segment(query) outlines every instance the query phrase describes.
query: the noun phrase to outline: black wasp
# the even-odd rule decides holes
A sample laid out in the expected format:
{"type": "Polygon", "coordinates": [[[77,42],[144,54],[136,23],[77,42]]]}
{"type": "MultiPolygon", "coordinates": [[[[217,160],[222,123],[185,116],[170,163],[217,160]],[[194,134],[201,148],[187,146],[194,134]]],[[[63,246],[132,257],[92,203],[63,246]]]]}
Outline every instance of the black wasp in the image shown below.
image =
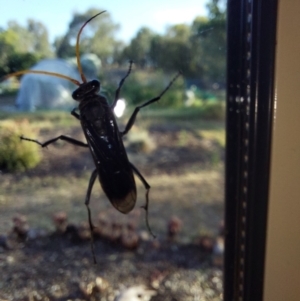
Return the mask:
{"type": "Polygon", "coordinates": [[[79,87],[73,92],[72,96],[74,100],[79,102],[78,107],[72,110],[71,114],[80,121],[87,143],[79,141],[67,136],[62,135],[42,143],[36,140],[23,137],[21,139],[37,143],[43,147],[45,147],[59,140],[63,140],[75,145],[89,148],[91,152],[96,168],[91,175],[86,195],[85,202],[88,212],[91,234],[93,229],[89,204],[91,193],[97,176],[103,190],[111,203],[117,210],[125,214],[130,212],[135,206],[137,195],[136,186],[133,173],[136,174],[143,184],[146,190],[146,202],[143,207],[146,211],[146,224],[149,232],[153,235],[149,225],[148,218],[149,192],[150,186],[142,175],[138,170],[128,159],[126,151],[123,144],[122,137],[127,134],[133,125],[140,109],[158,101],[171,86],[181,73],[178,73],[163,91],[156,97],[136,107],[123,131],[119,131],[113,111],[119,98],[120,91],[126,79],[132,71],[132,61],[130,61],[129,68],[127,74],[122,78],[116,91],[113,103],[110,105],[105,97],[99,94],[100,88],[100,82],[97,80],[88,81],[83,73],[79,57],[79,43],[80,35],[84,27],[92,20],[106,11],[102,11],[85,22],[78,32],[76,46],[76,53],[78,68],[82,80],[82,84],[76,80],[60,74],[51,72],[31,70],[26,70],[13,73],[4,78],[28,73],[43,74],[59,77],[72,82],[79,87]]]}

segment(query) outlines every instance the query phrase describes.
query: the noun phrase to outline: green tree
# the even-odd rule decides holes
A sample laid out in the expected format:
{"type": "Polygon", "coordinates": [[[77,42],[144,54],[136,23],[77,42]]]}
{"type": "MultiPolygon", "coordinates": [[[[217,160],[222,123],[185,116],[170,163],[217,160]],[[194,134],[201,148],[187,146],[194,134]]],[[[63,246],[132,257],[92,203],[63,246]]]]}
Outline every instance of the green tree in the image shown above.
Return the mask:
{"type": "Polygon", "coordinates": [[[18,53],[12,52],[14,53],[9,54],[7,60],[7,72],[5,73],[12,73],[21,70],[25,70],[30,68],[34,65],[39,61],[39,56],[33,53],[28,53],[30,52],[24,53],[18,53]]]}
{"type": "Polygon", "coordinates": [[[201,69],[201,74],[203,79],[206,83],[217,82],[222,85],[225,85],[226,52],[226,15],[225,8],[222,10],[223,1],[217,0],[212,0],[207,4],[208,12],[208,18],[198,17],[195,19],[191,27],[192,31],[191,42],[193,46],[192,65],[196,67],[192,73],[198,72],[196,71],[201,69]]]}
{"type": "MultiPolygon", "coordinates": [[[[80,40],[80,53],[86,52],[90,52],[98,55],[104,64],[111,62],[113,58],[114,48],[118,43],[115,38],[115,34],[119,27],[119,25],[113,22],[109,13],[106,12],[88,24],[86,28],[82,32],[80,40]]],[[[75,48],[77,35],[81,27],[88,19],[97,14],[101,10],[97,9],[90,9],[84,13],[79,14],[79,13],[74,14],[69,26],[67,33],[62,37],[57,38],[54,44],[56,48],[56,53],[58,57],[66,58],[67,57],[75,56],[76,52],[75,48]]]]}
{"type": "MultiPolygon", "coordinates": [[[[112,52],[113,63],[120,66],[121,65],[124,63],[124,58],[123,51],[126,46],[126,44],[122,41],[116,41],[114,47],[113,54],[112,52]]],[[[128,57],[127,60],[128,62],[128,57]]]]}
{"type": "Polygon", "coordinates": [[[6,33],[8,36],[12,31],[17,38],[13,43],[14,51],[18,53],[34,53],[41,57],[48,57],[52,55],[50,44],[48,38],[48,32],[46,27],[40,22],[36,21],[32,19],[27,19],[27,25],[24,27],[20,25],[15,21],[8,21],[8,27],[6,33]]]}
{"type": "Polygon", "coordinates": [[[34,51],[35,54],[41,57],[49,57],[53,56],[53,55],[49,42],[49,37],[47,28],[40,22],[36,21],[30,18],[27,22],[27,28],[29,32],[33,38],[32,44],[34,51]]]}
{"type": "Polygon", "coordinates": [[[207,3],[206,6],[208,10],[208,15],[210,20],[216,20],[225,21],[226,17],[226,7],[225,9],[226,3],[228,1],[222,0],[209,0],[211,1],[207,3]]]}
{"type": "Polygon", "coordinates": [[[165,35],[157,35],[151,40],[150,55],[151,59],[156,67],[162,68],[165,70],[174,72],[177,70],[181,70],[186,78],[194,80],[204,87],[210,87],[213,83],[218,82],[222,87],[225,83],[226,47],[226,14],[224,9],[222,9],[222,1],[216,0],[212,0],[207,4],[208,10],[208,17],[197,17],[190,26],[185,24],[179,24],[169,27],[165,35]]]}
{"type": "Polygon", "coordinates": [[[18,39],[18,37],[16,33],[11,30],[7,30],[1,29],[0,32],[0,50],[1,48],[0,55],[0,74],[2,75],[7,74],[8,69],[7,66],[7,61],[9,54],[14,52],[14,46],[18,39]]]}
{"type": "Polygon", "coordinates": [[[123,61],[127,61],[130,59],[134,60],[135,64],[143,68],[151,64],[150,52],[150,48],[151,42],[154,37],[154,32],[150,29],[146,27],[142,27],[137,33],[135,37],[133,38],[128,46],[124,48],[122,55],[123,61]]]}
{"type": "Polygon", "coordinates": [[[19,70],[29,68],[40,59],[44,57],[48,57],[52,55],[51,47],[48,41],[48,33],[46,27],[40,22],[29,19],[25,27],[21,26],[17,22],[13,21],[8,22],[7,28],[0,29],[0,76],[19,70]]]}
{"type": "Polygon", "coordinates": [[[155,66],[163,69],[167,71],[174,72],[181,70],[186,77],[189,73],[189,68],[191,56],[191,47],[189,41],[191,35],[189,26],[185,24],[178,24],[169,27],[165,35],[163,36],[157,35],[151,40],[150,56],[155,66]]]}

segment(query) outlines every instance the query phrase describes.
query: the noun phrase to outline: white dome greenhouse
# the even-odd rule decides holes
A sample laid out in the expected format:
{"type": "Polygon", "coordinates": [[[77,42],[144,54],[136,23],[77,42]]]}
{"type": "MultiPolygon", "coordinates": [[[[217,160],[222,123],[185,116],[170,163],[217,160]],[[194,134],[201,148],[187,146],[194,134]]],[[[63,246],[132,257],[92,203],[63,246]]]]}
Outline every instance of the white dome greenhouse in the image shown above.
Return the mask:
{"type": "MultiPolygon", "coordinates": [[[[16,101],[16,105],[19,110],[26,111],[34,111],[37,109],[64,109],[76,106],[71,96],[72,93],[77,87],[69,81],[61,78],[40,74],[25,74],[22,78],[20,84],[20,89],[16,101]]],[[[41,61],[31,68],[31,70],[38,70],[59,73],[80,81],[80,77],[76,67],[61,59],[46,59],[41,61]]]]}

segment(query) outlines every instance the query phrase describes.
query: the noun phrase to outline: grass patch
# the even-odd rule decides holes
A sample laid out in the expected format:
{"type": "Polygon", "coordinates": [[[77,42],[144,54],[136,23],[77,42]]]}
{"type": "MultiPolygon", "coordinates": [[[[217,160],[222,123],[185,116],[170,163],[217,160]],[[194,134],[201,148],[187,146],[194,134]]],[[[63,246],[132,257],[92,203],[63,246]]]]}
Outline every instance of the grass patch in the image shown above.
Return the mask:
{"type": "Polygon", "coordinates": [[[6,112],[0,112],[0,122],[11,119],[18,121],[25,119],[29,121],[33,125],[38,127],[41,129],[48,128],[52,128],[57,126],[62,127],[67,127],[71,126],[78,125],[78,120],[73,117],[68,111],[60,111],[46,110],[44,111],[40,111],[28,113],[29,112],[20,112],[16,113],[6,112]]]}
{"type": "Polygon", "coordinates": [[[223,128],[215,129],[208,129],[200,130],[199,133],[202,137],[208,139],[216,141],[220,144],[219,145],[225,148],[225,131],[224,126],[223,128]]]}
{"type": "MultiPolygon", "coordinates": [[[[216,228],[218,221],[222,216],[223,204],[223,168],[212,170],[205,170],[198,172],[172,176],[166,175],[147,176],[147,181],[151,184],[150,213],[150,222],[154,231],[160,235],[165,234],[166,224],[172,215],[179,215],[185,224],[183,235],[191,237],[199,231],[199,219],[202,227],[212,229],[216,228]],[[217,214],[212,216],[215,209],[217,214]]],[[[6,211],[5,219],[9,219],[2,227],[0,222],[0,230],[3,234],[3,227],[7,227],[9,221],[16,213],[25,214],[33,227],[43,227],[49,229],[54,228],[50,218],[56,211],[66,211],[70,221],[81,222],[87,220],[87,214],[84,202],[85,195],[90,175],[88,171],[82,178],[70,177],[53,177],[49,176],[42,179],[38,177],[24,177],[12,183],[5,182],[0,184],[1,190],[7,193],[1,197],[1,208],[6,211]]],[[[91,199],[91,207],[93,218],[96,220],[98,213],[113,208],[102,191],[97,180],[94,187],[91,199]]],[[[136,206],[137,210],[145,201],[145,191],[143,185],[137,180],[138,197],[136,206]]],[[[140,227],[145,230],[144,211],[141,211],[140,227]]],[[[120,218],[127,217],[120,214],[120,218]]]]}
{"type": "MultiPolygon", "coordinates": [[[[222,102],[213,102],[213,103],[197,107],[185,107],[183,106],[179,108],[167,108],[159,106],[159,102],[156,106],[154,105],[150,108],[143,108],[142,115],[146,118],[153,118],[176,119],[201,119],[219,121],[223,121],[225,118],[225,104],[222,102]]],[[[133,112],[134,107],[126,109],[127,114],[130,114],[127,112],[133,112]]]]}

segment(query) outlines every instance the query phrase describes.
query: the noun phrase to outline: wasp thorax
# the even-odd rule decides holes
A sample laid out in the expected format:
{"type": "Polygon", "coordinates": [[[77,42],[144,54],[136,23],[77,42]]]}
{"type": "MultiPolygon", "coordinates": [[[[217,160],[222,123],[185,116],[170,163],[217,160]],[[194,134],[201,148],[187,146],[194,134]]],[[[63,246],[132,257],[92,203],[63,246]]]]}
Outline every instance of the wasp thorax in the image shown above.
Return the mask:
{"type": "Polygon", "coordinates": [[[79,101],[89,95],[98,93],[100,89],[100,82],[97,80],[92,80],[92,81],[84,83],[81,84],[72,94],[72,98],[75,100],[79,101]]]}

